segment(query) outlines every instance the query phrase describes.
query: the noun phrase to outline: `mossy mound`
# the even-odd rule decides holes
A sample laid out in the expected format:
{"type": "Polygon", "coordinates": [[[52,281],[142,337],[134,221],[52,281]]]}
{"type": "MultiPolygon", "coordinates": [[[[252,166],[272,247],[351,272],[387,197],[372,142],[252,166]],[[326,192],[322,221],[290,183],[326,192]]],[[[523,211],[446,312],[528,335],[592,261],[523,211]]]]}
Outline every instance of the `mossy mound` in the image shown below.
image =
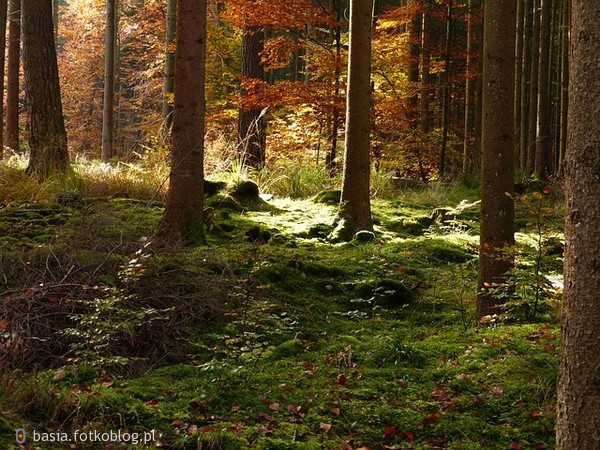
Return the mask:
{"type": "Polygon", "coordinates": [[[423,235],[426,230],[431,226],[434,221],[430,216],[418,215],[419,216],[403,217],[390,222],[388,225],[389,230],[400,234],[404,234],[412,236],[418,236],[423,235]]]}
{"type": "Polygon", "coordinates": [[[373,299],[373,303],[369,306],[377,305],[389,308],[400,308],[407,304],[411,304],[415,297],[414,292],[404,285],[402,281],[389,278],[382,278],[380,279],[370,280],[366,282],[349,286],[363,300],[373,299]]]}
{"type": "Polygon", "coordinates": [[[338,218],[334,228],[328,236],[328,240],[335,243],[348,242],[352,240],[356,231],[356,228],[352,221],[342,218],[338,218]]]}
{"type": "Polygon", "coordinates": [[[213,196],[222,191],[227,187],[226,183],[222,181],[210,181],[205,179],[203,184],[204,188],[204,192],[205,196],[209,197],[213,196]]]}
{"type": "Polygon", "coordinates": [[[341,197],[341,190],[324,190],[315,195],[312,199],[315,203],[319,203],[332,205],[336,205],[340,203],[341,197]]]}

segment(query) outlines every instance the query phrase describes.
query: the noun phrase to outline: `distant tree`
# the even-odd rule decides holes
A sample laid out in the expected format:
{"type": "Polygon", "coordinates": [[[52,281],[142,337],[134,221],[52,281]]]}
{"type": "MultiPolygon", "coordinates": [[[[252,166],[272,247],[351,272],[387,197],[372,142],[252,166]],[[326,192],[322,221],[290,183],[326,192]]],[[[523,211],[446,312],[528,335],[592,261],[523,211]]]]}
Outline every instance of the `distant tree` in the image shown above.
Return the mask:
{"type": "Polygon", "coordinates": [[[179,0],[177,14],[177,40],[175,70],[174,112],[173,112],[170,184],[163,221],[164,228],[170,233],[179,233],[184,237],[195,240],[204,239],[203,218],[204,191],[203,186],[203,170],[205,115],[205,63],[206,41],[206,20],[207,4],[206,0],[179,0]]]}
{"type": "MultiPolygon", "coordinates": [[[[252,167],[259,168],[263,166],[265,161],[265,151],[266,135],[264,115],[261,108],[242,106],[239,111],[238,124],[238,141],[244,163],[252,167]]],[[[243,29],[242,46],[242,67],[241,71],[242,81],[241,95],[243,99],[247,94],[247,90],[243,83],[252,83],[264,81],[265,76],[261,61],[261,53],[264,48],[264,32],[261,27],[244,25],[243,29]]]]}
{"type": "Polygon", "coordinates": [[[516,4],[515,0],[497,0],[493,2],[486,2],[484,20],[483,117],[481,186],[481,216],[477,311],[477,318],[498,312],[497,306],[501,302],[494,292],[495,286],[504,283],[506,274],[513,266],[513,261],[507,251],[514,242],[514,201],[512,197],[514,186],[514,67],[516,4]]]}
{"type": "Polygon", "coordinates": [[[564,293],[562,309],[562,335],[560,355],[560,367],[557,388],[558,403],[556,429],[558,450],[600,449],[600,353],[597,348],[600,341],[600,282],[598,259],[600,248],[600,184],[598,176],[600,165],[600,129],[595,124],[600,123],[600,67],[596,61],[600,52],[600,3],[587,0],[572,0],[572,33],[569,89],[568,132],[568,148],[565,167],[566,183],[566,243],[564,277],[564,293]]]}
{"type": "Polygon", "coordinates": [[[52,0],[28,0],[22,2],[22,23],[23,57],[28,138],[30,157],[27,173],[44,178],[56,172],[65,172],[69,164],[67,145],[67,137],[64,124],[52,16],[52,0]]]}
{"type": "Polygon", "coordinates": [[[103,107],[102,146],[102,161],[109,161],[114,155],[114,113],[115,91],[115,64],[116,28],[117,19],[116,10],[116,0],[106,0],[105,44],[104,49],[104,84],[103,107]]]}
{"type": "Polygon", "coordinates": [[[350,0],[350,28],[347,97],[345,151],[340,212],[340,216],[349,221],[355,230],[372,230],[372,221],[370,207],[370,131],[371,87],[370,83],[371,61],[371,0],[350,0]]]}
{"type": "Polygon", "coordinates": [[[176,22],[177,0],[167,0],[166,38],[165,39],[165,56],[163,82],[163,104],[162,108],[163,128],[165,134],[168,134],[172,123],[174,84],[175,52],[176,22]]]}
{"type": "Polygon", "coordinates": [[[528,126],[526,175],[533,175],[535,168],[535,164],[537,137],[538,91],[539,63],[540,25],[540,18],[539,9],[541,0],[532,0],[532,26],[530,50],[531,50],[530,63],[530,72],[528,126]]]}
{"type": "Polygon", "coordinates": [[[20,82],[21,36],[21,0],[10,0],[8,14],[8,48],[6,85],[6,131],[5,136],[6,146],[16,152],[19,150],[19,106],[20,82]]]}
{"type": "MultiPolygon", "coordinates": [[[[0,72],[3,76],[4,73],[5,63],[6,31],[7,19],[7,0],[0,0],[0,62],[0,72]]],[[[3,137],[3,128],[0,124],[0,160],[3,155],[4,142],[3,137]]],[[[4,103],[4,96],[0,94],[0,111],[4,110],[3,109],[4,103]]],[[[4,75],[0,81],[0,92],[4,93],[4,75]]]]}
{"type": "Polygon", "coordinates": [[[538,68],[537,129],[537,136],[534,171],[537,178],[542,179],[546,179],[551,173],[551,160],[550,156],[551,132],[550,78],[549,73],[550,64],[551,42],[552,0],[542,0],[541,6],[540,35],[540,43],[538,68]]]}

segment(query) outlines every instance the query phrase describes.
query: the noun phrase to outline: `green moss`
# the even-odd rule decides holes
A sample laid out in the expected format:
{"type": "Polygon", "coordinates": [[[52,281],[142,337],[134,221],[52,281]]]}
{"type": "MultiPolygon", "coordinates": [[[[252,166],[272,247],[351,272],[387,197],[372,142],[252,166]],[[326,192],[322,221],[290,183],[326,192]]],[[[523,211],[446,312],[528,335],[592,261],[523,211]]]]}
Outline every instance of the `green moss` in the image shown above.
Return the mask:
{"type": "Polygon", "coordinates": [[[337,205],[340,203],[341,195],[341,190],[324,190],[315,195],[312,199],[315,203],[319,203],[333,205],[337,205]]]}

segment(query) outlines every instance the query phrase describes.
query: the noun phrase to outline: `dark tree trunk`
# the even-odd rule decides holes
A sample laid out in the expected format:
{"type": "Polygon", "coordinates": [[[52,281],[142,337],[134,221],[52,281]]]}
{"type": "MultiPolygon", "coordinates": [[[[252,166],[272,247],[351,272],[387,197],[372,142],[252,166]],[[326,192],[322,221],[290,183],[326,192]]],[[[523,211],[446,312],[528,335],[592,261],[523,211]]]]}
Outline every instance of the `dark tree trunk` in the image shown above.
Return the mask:
{"type": "Polygon", "coordinates": [[[539,12],[540,0],[532,0],[532,11],[533,15],[531,45],[531,61],[530,82],[528,124],[528,153],[526,169],[526,175],[533,175],[535,168],[535,161],[537,141],[538,89],[539,65],[540,24],[540,16],[539,12]]]}
{"type": "Polygon", "coordinates": [[[473,59],[474,23],[474,9],[473,0],[468,0],[467,38],[466,49],[467,53],[466,62],[466,75],[465,96],[464,125],[463,158],[463,172],[468,172],[471,166],[472,154],[473,127],[474,123],[473,116],[474,97],[473,59]]]}
{"type": "Polygon", "coordinates": [[[515,55],[515,90],[514,113],[515,127],[514,125],[515,135],[515,164],[518,165],[523,152],[520,146],[521,108],[521,93],[523,73],[522,70],[522,65],[524,42],[523,30],[524,8],[524,0],[517,0],[516,40],[515,55]]]}
{"type": "MultiPolygon", "coordinates": [[[[266,135],[264,113],[260,108],[244,107],[239,110],[238,127],[238,139],[241,155],[245,164],[251,167],[260,168],[264,166],[265,160],[265,151],[266,135]]],[[[264,31],[258,27],[252,27],[246,26],[243,31],[242,46],[242,82],[253,79],[263,81],[265,77],[260,55],[264,47],[264,31]]],[[[247,91],[242,88],[241,91],[242,98],[247,95],[247,91]]]]}
{"type": "Polygon", "coordinates": [[[430,106],[431,81],[430,70],[430,19],[427,12],[423,12],[422,21],[421,57],[420,59],[421,69],[420,104],[420,131],[424,134],[428,133],[431,127],[430,106]]]}
{"type": "Polygon", "coordinates": [[[116,21],[117,21],[115,0],[106,0],[106,7],[105,43],[104,56],[104,84],[103,107],[102,149],[102,161],[109,161],[114,155],[114,110],[115,88],[115,58],[116,36],[116,21]]]}
{"type": "MultiPolygon", "coordinates": [[[[419,12],[409,23],[409,61],[407,75],[407,79],[409,86],[409,92],[407,104],[408,115],[411,126],[416,126],[417,122],[415,120],[418,116],[419,88],[418,84],[419,80],[419,65],[421,34],[421,15],[419,12]]],[[[410,1],[408,6],[416,7],[414,0],[410,1]]]]}
{"type": "MultiPolygon", "coordinates": [[[[0,0],[0,71],[2,75],[0,82],[0,103],[0,111],[3,111],[4,107],[4,79],[5,59],[6,37],[7,13],[7,0],[0,0]]],[[[0,161],[3,157],[4,139],[4,129],[0,122],[0,161]]]]}
{"type": "Polygon", "coordinates": [[[23,58],[27,116],[28,141],[31,153],[27,173],[43,178],[55,173],[62,173],[67,170],[69,163],[66,134],[63,116],[52,17],[52,4],[50,0],[25,0],[22,5],[23,58]]]}
{"type": "Polygon", "coordinates": [[[450,53],[452,36],[453,22],[452,16],[453,14],[453,1],[450,1],[447,9],[446,28],[445,53],[444,62],[444,76],[442,88],[442,139],[440,155],[439,172],[440,179],[444,178],[445,170],[449,123],[449,111],[450,107],[449,103],[450,97],[449,93],[450,85],[450,73],[451,57],[450,53]]]}
{"type": "Polygon", "coordinates": [[[483,122],[482,145],[483,151],[481,181],[481,215],[477,313],[477,318],[500,312],[497,307],[502,301],[489,289],[497,283],[504,283],[506,274],[513,267],[513,261],[507,251],[514,242],[514,202],[512,196],[514,185],[514,70],[516,3],[512,0],[497,0],[486,3],[485,20],[483,90],[483,122]]]}
{"type": "Polygon", "coordinates": [[[21,10],[21,0],[10,0],[9,4],[8,21],[9,32],[8,33],[8,57],[7,68],[6,131],[5,138],[6,146],[16,152],[19,150],[19,119],[20,69],[20,54],[21,40],[20,36],[21,10]]]}
{"type": "Polygon", "coordinates": [[[564,3],[562,35],[561,69],[561,84],[560,107],[560,133],[559,154],[558,173],[562,176],[563,164],[566,157],[567,149],[567,138],[568,132],[567,128],[568,120],[568,110],[569,94],[568,90],[569,82],[569,46],[570,42],[569,38],[570,24],[570,1],[564,3]]]}
{"type": "Polygon", "coordinates": [[[567,211],[565,232],[566,238],[563,303],[562,308],[562,334],[557,395],[558,400],[556,428],[558,450],[599,449],[600,444],[600,348],[600,266],[599,262],[600,246],[600,130],[596,125],[600,122],[600,69],[597,58],[600,53],[600,2],[587,0],[572,0],[572,31],[568,122],[569,136],[565,170],[567,211]]]}
{"type": "Polygon", "coordinates": [[[527,162],[529,141],[528,137],[530,89],[531,63],[531,58],[532,52],[531,48],[532,26],[533,15],[532,12],[532,0],[524,0],[523,11],[523,19],[524,23],[523,28],[522,74],[521,81],[521,93],[520,106],[521,110],[520,117],[521,118],[519,130],[520,152],[520,159],[519,163],[521,172],[525,174],[527,162]]]}
{"type": "Polygon", "coordinates": [[[340,215],[349,221],[355,230],[372,230],[372,221],[370,209],[370,116],[371,86],[370,81],[371,59],[371,0],[351,0],[350,7],[350,30],[346,122],[345,154],[340,211],[340,215]]]}
{"type": "Polygon", "coordinates": [[[535,174],[538,179],[546,179],[550,172],[551,119],[550,96],[550,82],[549,73],[551,26],[552,4],[551,0],[542,0],[540,31],[540,45],[538,77],[538,94],[537,134],[535,165],[535,174]]]}
{"type": "Polygon", "coordinates": [[[205,63],[206,41],[206,17],[207,5],[206,0],[178,0],[177,23],[177,46],[176,50],[174,106],[172,132],[172,153],[170,183],[163,223],[166,229],[173,233],[178,233],[187,239],[193,241],[204,240],[203,209],[204,201],[203,170],[205,113],[205,63]]]}

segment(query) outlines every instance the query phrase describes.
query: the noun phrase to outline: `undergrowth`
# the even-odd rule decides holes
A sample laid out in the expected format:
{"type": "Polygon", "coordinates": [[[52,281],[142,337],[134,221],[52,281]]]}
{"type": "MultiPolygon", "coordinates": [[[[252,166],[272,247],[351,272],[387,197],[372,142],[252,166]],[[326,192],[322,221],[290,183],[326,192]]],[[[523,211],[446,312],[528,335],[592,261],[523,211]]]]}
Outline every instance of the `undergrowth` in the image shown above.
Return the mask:
{"type": "MultiPolygon", "coordinates": [[[[384,188],[373,201],[375,241],[332,244],[328,240],[337,207],[308,199],[318,188],[336,188],[335,181],[316,175],[274,170],[274,174],[230,173],[231,179],[252,177],[264,191],[276,194],[268,209],[253,211],[223,202],[214,204],[214,226],[207,234],[207,247],[160,241],[154,233],[162,212],[160,176],[135,183],[125,176],[112,182],[110,173],[127,172],[134,180],[137,167],[77,168],[70,181],[50,181],[40,194],[30,189],[17,164],[0,167],[0,269],[0,352],[4,352],[0,390],[0,441],[5,449],[17,448],[14,429],[23,428],[29,433],[83,430],[101,432],[152,433],[155,447],[181,449],[377,449],[392,448],[513,449],[552,448],[558,337],[557,304],[544,304],[533,321],[525,316],[479,328],[474,321],[478,220],[476,189],[438,184],[417,189],[384,188]],[[23,185],[23,196],[11,184],[23,185]]],[[[537,230],[525,222],[518,239],[524,249],[521,268],[535,265],[537,230]]],[[[540,270],[554,270],[560,262],[561,252],[547,250],[540,270]]],[[[105,448],[105,444],[86,442],[70,448],[105,448]]],[[[45,442],[39,448],[62,449],[65,443],[45,442]]],[[[129,442],[117,448],[149,448],[129,442]]],[[[558,224],[561,218],[549,215],[545,221],[558,224]]],[[[535,291],[522,285],[525,297],[535,291]]]]}

